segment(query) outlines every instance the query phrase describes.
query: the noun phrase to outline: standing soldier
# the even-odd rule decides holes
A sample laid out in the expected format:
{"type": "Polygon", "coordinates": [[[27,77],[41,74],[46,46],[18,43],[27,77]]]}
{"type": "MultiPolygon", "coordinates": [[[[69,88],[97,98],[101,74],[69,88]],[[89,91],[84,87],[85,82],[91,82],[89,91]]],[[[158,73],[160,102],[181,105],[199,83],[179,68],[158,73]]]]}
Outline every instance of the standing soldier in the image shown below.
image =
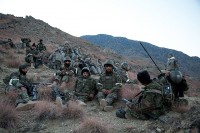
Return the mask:
{"type": "Polygon", "coordinates": [[[81,72],[81,76],[77,78],[79,79],[76,80],[75,89],[75,95],[79,101],[80,100],[82,102],[84,102],[91,101],[94,97],[96,90],[96,81],[90,77],[90,72],[88,68],[86,67],[84,67],[81,72]]]}
{"type": "Polygon", "coordinates": [[[175,99],[176,100],[180,99],[178,98],[180,97],[184,97],[184,91],[187,91],[189,89],[188,86],[188,85],[185,78],[179,70],[179,65],[177,59],[173,56],[174,55],[170,53],[169,55],[168,53],[168,59],[166,69],[166,70],[162,72],[164,72],[167,79],[170,83],[171,83],[175,99]]]}
{"type": "Polygon", "coordinates": [[[98,93],[98,100],[100,104],[100,109],[106,111],[111,111],[113,108],[113,104],[118,98],[118,93],[122,85],[120,77],[115,73],[113,71],[113,64],[112,60],[107,60],[105,64],[104,63],[105,72],[100,77],[99,81],[97,85],[98,85],[99,92],[98,93]]]}
{"type": "Polygon", "coordinates": [[[25,60],[28,64],[29,62],[31,66],[31,68],[34,68],[35,64],[34,66],[34,62],[36,65],[37,58],[39,57],[39,53],[36,49],[36,46],[34,42],[31,47],[27,47],[26,50],[26,55],[25,60]]]}
{"type": "Polygon", "coordinates": [[[44,40],[40,39],[38,44],[37,45],[36,49],[40,52],[42,52],[46,51],[46,47],[43,43],[43,41],[44,40]]]}

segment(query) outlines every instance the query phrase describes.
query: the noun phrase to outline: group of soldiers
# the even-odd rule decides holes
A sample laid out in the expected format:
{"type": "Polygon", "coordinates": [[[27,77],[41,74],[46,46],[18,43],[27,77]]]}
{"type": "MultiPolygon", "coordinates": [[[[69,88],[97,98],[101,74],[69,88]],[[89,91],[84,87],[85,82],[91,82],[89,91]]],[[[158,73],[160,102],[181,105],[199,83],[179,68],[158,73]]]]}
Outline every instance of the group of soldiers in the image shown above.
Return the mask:
{"type": "MultiPolygon", "coordinates": [[[[73,98],[81,105],[87,105],[87,102],[92,100],[97,99],[99,104],[99,108],[104,111],[109,111],[113,110],[114,103],[116,103],[119,99],[119,92],[122,88],[122,84],[127,83],[136,83],[135,80],[130,80],[127,72],[130,70],[130,65],[126,62],[121,63],[121,69],[115,64],[113,60],[108,59],[103,64],[99,58],[96,65],[93,61],[90,56],[82,54],[80,47],[73,49],[67,45],[54,51],[48,58],[52,61],[49,66],[53,69],[56,69],[55,77],[53,83],[48,86],[52,89],[52,93],[55,97],[55,99],[59,98],[63,101],[67,99],[68,101],[73,94],[73,98]],[[71,78],[76,78],[74,90],[69,90],[66,85],[73,79],[71,78]],[[96,79],[92,78],[92,74],[100,76],[96,79]],[[56,57],[59,52],[59,59],[56,57]]],[[[155,79],[151,79],[148,71],[144,70],[137,73],[137,80],[144,86],[141,92],[137,94],[134,99],[128,99],[126,103],[126,108],[121,108],[116,110],[117,117],[124,118],[128,118],[135,117],[141,119],[147,119],[153,116],[158,117],[166,112],[166,107],[164,103],[163,90],[163,86],[166,82],[171,84],[173,93],[175,99],[179,99],[179,97],[183,97],[183,91],[186,91],[188,88],[186,81],[180,73],[176,74],[176,76],[180,76],[180,79],[174,78],[172,75],[174,71],[179,71],[179,70],[175,57],[169,57],[166,70],[162,75],[155,79]]],[[[10,75],[9,79],[9,85],[13,86],[18,89],[18,98],[15,105],[22,103],[26,103],[30,100],[37,100],[37,91],[32,83],[26,78],[26,74],[28,70],[28,65],[21,65],[18,72],[10,75]]],[[[26,47],[27,55],[32,54],[33,58],[27,59],[29,63],[35,62],[35,67],[37,66],[36,62],[38,61],[39,54],[46,50],[46,48],[42,42],[42,40],[40,40],[36,47],[35,43],[31,46],[29,45],[30,41],[27,41],[26,47]]]]}

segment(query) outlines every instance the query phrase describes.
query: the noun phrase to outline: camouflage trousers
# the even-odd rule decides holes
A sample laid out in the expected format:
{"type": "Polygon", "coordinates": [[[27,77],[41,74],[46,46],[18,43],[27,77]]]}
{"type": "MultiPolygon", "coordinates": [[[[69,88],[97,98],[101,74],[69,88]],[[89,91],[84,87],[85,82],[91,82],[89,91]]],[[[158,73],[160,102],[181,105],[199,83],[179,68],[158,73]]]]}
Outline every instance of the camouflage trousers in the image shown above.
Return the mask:
{"type": "Polygon", "coordinates": [[[97,96],[98,98],[99,99],[97,100],[104,99],[107,101],[108,105],[112,105],[117,99],[118,97],[118,93],[117,92],[113,92],[107,95],[102,92],[98,92],[97,96]]]}
{"type": "Polygon", "coordinates": [[[125,112],[126,110],[126,118],[129,118],[127,119],[131,118],[135,118],[143,120],[147,120],[148,119],[144,114],[140,113],[138,113],[127,107],[126,106],[125,112]]]}
{"type": "Polygon", "coordinates": [[[69,76],[64,75],[66,76],[64,76],[56,75],[55,79],[59,81],[60,83],[64,82],[68,83],[69,81],[69,76]]]}
{"type": "Polygon", "coordinates": [[[22,92],[18,92],[18,95],[16,100],[16,104],[23,103],[27,103],[29,101],[29,97],[27,93],[28,92],[26,92],[20,91],[22,92]]]}

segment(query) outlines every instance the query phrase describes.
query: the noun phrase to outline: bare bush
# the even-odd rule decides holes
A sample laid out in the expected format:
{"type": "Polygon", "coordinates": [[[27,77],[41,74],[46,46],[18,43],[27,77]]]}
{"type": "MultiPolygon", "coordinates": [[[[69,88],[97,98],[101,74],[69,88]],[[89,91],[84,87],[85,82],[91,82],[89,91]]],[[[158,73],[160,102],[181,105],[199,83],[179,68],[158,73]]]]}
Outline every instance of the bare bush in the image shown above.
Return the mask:
{"type": "Polygon", "coordinates": [[[138,85],[130,84],[123,84],[123,85],[120,91],[120,96],[123,98],[129,99],[133,99],[140,91],[140,89],[138,85]]]}
{"type": "Polygon", "coordinates": [[[34,109],[35,113],[35,119],[41,121],[47,119],[56,119],[60,117],[62,113],[62,108],[61,108],[53,103],[46,101],[40,101],[35,105],[34,109]]]}
{"type": "Polygon", "coordinates": [[[16,104],[16,100],[18,96],[18,93],[15,91],[10,91],[8,92],[7,92],[4,99],[4,103],[5,103],[15,106],[16,104]]]}
{"type": "Polygon", "coordinates": [[[15,59],[10,58],[6,60],[7,67],[12,68],[17,68],[21,65],[21,61],[17,58],[18,59],[15,59]]]}
{"type": "Polygon", "coordinates": [[[74,130],[74,133],[109,133],[109,130],[107,126],[101,122],[100,122],[97,120],[93,118],[89,119],[86,119],[82,122],[78,128],[74,130]]]}
{"type": "Polygon", "coordinates": [[[82,118],[84,115],[84,111],[82,107],[75,102],[73,101],[69,101],[67,104],[67,106],[63,108],[63,112],[62,115],[64,118],[73,119],[78,118],[82,118]]]}
{"type": "Polygon", "coordinates": [[[7,104],[4,102],[0,102],[0,128],[4,128],[6,129],[15,127],[18,119],[18,113],[15,108],[15,107],[9,104],[7,104]]]}
{"type": "Polygon", "coordinates": [[[52,95],[52,89],[47,87],[48,86],[40,86],[38,89],[38,95],[40,100],[51,101],[52,95]]]}
{"type": "Polygon", "coordinates": [[[190,106],[187,100],[185,99],[179,99],[179,100],[174,102],[172,107],[172,111],[180,113],[184,113],[189,111],[191,107],[190,106]]]}

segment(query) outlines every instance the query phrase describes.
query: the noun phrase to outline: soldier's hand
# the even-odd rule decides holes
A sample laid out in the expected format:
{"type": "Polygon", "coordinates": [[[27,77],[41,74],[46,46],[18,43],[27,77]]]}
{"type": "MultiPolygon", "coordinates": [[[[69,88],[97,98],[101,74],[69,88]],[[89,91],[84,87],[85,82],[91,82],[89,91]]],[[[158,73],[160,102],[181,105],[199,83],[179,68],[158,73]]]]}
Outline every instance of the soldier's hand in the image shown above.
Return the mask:
{"type": "Polygon", "coordinates": [[[27,91],[28,90],[24,87],[21,87],[22,92],[23,91],[27,91]]]}

